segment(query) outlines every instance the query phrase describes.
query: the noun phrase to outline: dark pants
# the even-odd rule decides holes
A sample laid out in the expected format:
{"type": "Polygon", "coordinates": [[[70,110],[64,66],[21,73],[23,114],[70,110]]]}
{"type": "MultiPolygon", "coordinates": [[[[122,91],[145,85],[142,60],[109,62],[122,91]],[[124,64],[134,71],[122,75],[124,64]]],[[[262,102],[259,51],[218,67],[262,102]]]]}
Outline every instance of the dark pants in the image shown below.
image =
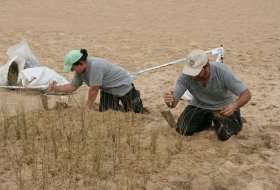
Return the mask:
{"type": "Polygon", "coordinates": [[[99,112],[105,111],[109,109],[111,109],[119,111],[120,109],[119,100],[122,103],[124,111],[127,112],[132,111],[136,113],[142,113],[143,111],[143,105],[142,101],[140,97],[140,93],[139,91],[135,89],[134,85],[132,83],[132,88],[128,93],[121,97],[118,97],[108,93],[101,91],[100,98],[99,112]]]}
{"type": "Polygon", "coordinates": [[[233,135],[237,135],[237,134],[242,128],[242,123],[240,115],[240,109],[235,110],[233,114],[229,117],[224,116],[220,114],[219,115],[220,110],[211,110],[200,108],[194,107],[196,106],[192,106],[188,105],[178,119],[176,131],[181,134],[183,135],[190,136],[197,132],[204,130],[211,126],[213,121],[215,128],[216,131],[220,140],[224,141],[231,137],[233,135]]]}

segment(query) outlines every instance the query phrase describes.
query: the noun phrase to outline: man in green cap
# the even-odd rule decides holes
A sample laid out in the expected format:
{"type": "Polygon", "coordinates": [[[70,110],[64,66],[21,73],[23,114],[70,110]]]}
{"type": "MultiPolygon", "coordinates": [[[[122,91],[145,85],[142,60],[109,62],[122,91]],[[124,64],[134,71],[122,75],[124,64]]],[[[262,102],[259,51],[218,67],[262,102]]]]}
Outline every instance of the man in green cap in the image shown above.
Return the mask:
{"type": "Polygon", "coordinates": [[[89,86],[88,98],[85,106],[85,110],[90,109],[96,99],[97,95],[100,89],[100,98],[99,111],[105,111],[109,109],[119,110],[119,102],[121,101],[125,112],[132,111],[136,113],[142,113],[143,109],[143,106],[139,91],[135,89],[132,78],[128,74],[124,68],[114,65],[108,61],[104,59],[95,57],[88,57],[87,50],[83,49],[79,50],[75,50],[69,51],[66,55],[64,59],[64,65],[63,72],[75,71],[74,77],[70,83],[62,86],[58,86],[54,83],[49,84],[48,90],[55,92],[60,92],[69,93],[74,91],[78,89],[83,83],[83,82],[89,86]]]}

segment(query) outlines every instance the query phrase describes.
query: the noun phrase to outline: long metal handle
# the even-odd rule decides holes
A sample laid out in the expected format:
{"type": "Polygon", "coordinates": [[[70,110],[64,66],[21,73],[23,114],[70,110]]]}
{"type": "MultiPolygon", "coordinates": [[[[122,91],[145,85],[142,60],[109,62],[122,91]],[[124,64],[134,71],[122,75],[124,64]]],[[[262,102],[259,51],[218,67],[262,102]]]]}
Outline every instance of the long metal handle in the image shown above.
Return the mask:
{"type": "MultiPolygon", "coordinates": [[[[171,62],[167,63],[161,65],[146,69],[140,70],[133,72],[128,73],[128,76],[129,74],[132,78],[135,74],[136,75],[147,72],[155,70],[163,67],[168,66],[179,63],[187,60],[185,59],[187,58],[180,58],[182,59],[178,59],[171,62]]],[[[219,55],[223,55],[224,50],[223,46],[207,51],[205,51],[205,53],[209,53],[212,52],[212,54],[219,55]]]]}

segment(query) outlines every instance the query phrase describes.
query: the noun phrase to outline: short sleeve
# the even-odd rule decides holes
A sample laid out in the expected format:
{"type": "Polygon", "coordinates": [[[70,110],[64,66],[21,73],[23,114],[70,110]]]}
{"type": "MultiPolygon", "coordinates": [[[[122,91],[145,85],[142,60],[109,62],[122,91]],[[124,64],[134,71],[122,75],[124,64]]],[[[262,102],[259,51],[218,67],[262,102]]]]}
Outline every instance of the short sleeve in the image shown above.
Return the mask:
{"type": "Polygon", "coordinates": [[[76,87],[80,87],[83,83],[82,79],[75,73],[74,77],[71,82],[71,85],[76,87]]]}
{"type": "Polygon", "coordinates": [[[104,75],[104,68],[102,67],[96,67],[90,71],[89,76],[89,85],[92,86],[102,86],[103,79],[104,75]]]}

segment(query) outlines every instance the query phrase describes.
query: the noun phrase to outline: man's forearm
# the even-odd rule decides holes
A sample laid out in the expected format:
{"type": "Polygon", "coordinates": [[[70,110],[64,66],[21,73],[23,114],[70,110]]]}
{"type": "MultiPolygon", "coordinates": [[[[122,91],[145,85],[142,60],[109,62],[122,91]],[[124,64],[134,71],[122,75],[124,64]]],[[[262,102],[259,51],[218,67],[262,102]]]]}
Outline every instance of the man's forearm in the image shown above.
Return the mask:
{"type": "Polygon", "coordinates": [[[86,104],[87,105],[84,107],[89,108],[91,107],[93,103],[96,99],[99,89],[99,87],[91,86],[88,93],[88,98],[86,104]]]}
{"type": "Polygon", "coordinates": [[[69,93],[74,91],[78,88],[73,86],[70,84],[71,83],[60,86],[56,86],[56,87],[55,91],[58,92],[69,93]]]}
{"type": "Polygon", "coordinates": [[[233,103],[235,104],[237,108],[239,108],[245,105],[250,100],[252,96],[251,92],[247,89],[239,96],[239,98],[233,103]]]}
{"type": "Polygon", "coordinates": [[[95,100],[96,100],[97,94],[91,93],[90,94],[89,92],[88,97],[86,104],[86,107],[90,108],[95,100]]]}

